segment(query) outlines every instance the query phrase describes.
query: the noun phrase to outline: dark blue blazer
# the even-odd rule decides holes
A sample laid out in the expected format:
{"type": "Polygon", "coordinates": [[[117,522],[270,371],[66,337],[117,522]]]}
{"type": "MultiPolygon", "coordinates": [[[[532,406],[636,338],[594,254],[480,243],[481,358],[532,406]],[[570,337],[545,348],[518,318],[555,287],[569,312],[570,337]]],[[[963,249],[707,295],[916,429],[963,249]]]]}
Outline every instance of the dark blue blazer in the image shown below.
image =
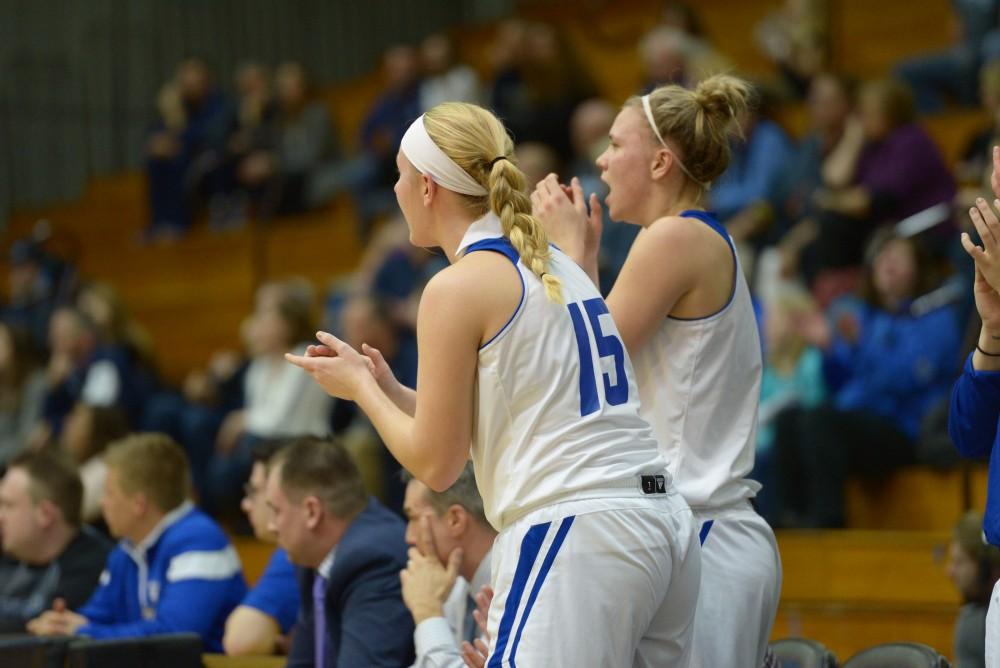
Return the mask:
{"type": "MultiPolygon", "coordinates": [[[[407,566],[407,548],[404,537],[405,525],[400,517],[372,499],[367,506],[352,522],[336,547],[336,553],[326,592],[326,620],[328,634],[326,668],[362,668],[410,666],[414,660],[413,636],[414,628],[412,617],[402,601],[399,572],[407,566]]],[[[287,668],[305,668],[314,666],[315,629],[312,591],[315,574],[313,569],[299,569],[298,575],[301,597],[299,618],[294,628],[287,668]]]]}

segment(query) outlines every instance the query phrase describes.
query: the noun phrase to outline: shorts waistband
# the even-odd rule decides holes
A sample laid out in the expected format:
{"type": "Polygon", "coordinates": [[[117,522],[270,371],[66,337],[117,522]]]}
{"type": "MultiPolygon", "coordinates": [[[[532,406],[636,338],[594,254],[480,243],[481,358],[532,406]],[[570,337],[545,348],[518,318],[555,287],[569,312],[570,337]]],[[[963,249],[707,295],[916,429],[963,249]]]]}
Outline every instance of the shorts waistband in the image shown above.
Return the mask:
{"type": "Polygon", "coordinates": [[[538,509],[569,501],[606,498],[664,498],[678,493],[668,474],[642,474],[615,481],[608,481],[597,487],[584,489],[553,495],[534,504],[505,513],[501,519],[501,529],[506,527],[538,509]]]}

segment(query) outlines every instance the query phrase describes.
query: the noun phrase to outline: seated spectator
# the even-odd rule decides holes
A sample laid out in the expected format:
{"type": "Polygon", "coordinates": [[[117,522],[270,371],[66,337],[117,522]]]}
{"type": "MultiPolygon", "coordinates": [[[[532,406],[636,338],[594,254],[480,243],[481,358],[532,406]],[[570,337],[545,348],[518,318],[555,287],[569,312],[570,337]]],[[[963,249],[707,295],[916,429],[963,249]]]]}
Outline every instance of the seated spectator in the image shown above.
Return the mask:
{"type": "Polygon", "coordinates": [[[806,101],[809,121],[807,133],[798,143],[788,161],[782,169],[772,194],[771,209],[768,213],[772,221],[767,237],[770,242],[781,242],[790,228],[804,220],[811,226],[818,212],[814,202],[814,194],[823,186],[823,167],[826,160],[842,139],[852,110],[855,84],[850,78],[830,73],[820,73],[813,78],[806,101]]]}
{"type": "Polygon", "coordinates": [[[953,654],[957,666],[985,666],[986,617],[994,585],[1000,577],[1000,549],[985,543],[982,535],[983,515],[971,510],[963,516],[954,528],[948,550],[946,572],[961,596],[962,604],[955,625],[953,654]]]}
{"type": "Polygon", "coordinates": [[[664,24],[653,29],[642,38],[639,44],[639,51],[643,73],[642,88],[643,92],[649,92],[661,85],[676,84],[691,88],[707,76],[732,69],[732,64],[701,37],[690,34],[680,27],[664,24]]]}
{"type": "Polygon", "coordinates": [[[921,417],[947,394],[958,361],[960,336],[952,308],[935,304],[935,298],[920,299],[938,284],[930,257],[917,241],[887,232],[877,235],[870,245],[863,292],[864,302],[855,314],[844,309],[835,319],[836,335],[820,332],[813,337],[825,353],[825,376],[832,392],[827,404],[808,410],[786,410],[776,424],[774,445],[780,473],[780,511],[786,515],[784,524],[839,528],[844,523],[843,484],[849,474],[859,474],[870,479],[881,479],[913,461],[921,417]]]}
{"type": "Polygon", "coordinates": [[[890,80],[879,80],[863,84],[858,97],[859,121],[847,124],[841,142],[824,163],[823,174],[825,187],[817,192],[815,198],[820,210],[818,236],[806,253],[812,255],[811,268],[804,267],[808,278],[813,279],[824,269],[860,266],[864,244],[878,224],[898,221],[939,203],[951,201],[956,191],[954,180],[938,148],[915,120],[912,99],[903,84],[890,80]]]}
{"type": "Polygon", "coordinates": [[[93,323],[101,346],[120,350],[129,360],[132,365],[151,378],[146,382],[151,385],[155,361],[153,357],[152,342],[148,333],[130,314],[118,290],[109,283],[98,281],[89,281],[82,286],[76,300],[77,309],[93,323]]]}
{"type": "Polygon", "coordinates": [[[713,46],[694,8],[689,3],[677,0],[666,0],[662,5],[660,16],[660,26],[683,33],[683,42],[684,58],[689,76],[688,83],[695,86],[702,79],[712,74],[734,70],[734,64],[713,46]]]}
{"type": "Polygon", "coordinates": [[[47,388],[46,377],[30,335],[26,330],[14,328],[0,321],[0,467],[26,447],[29,438],[41,417],[47,388]]]}
{"type": "Polygon", "coordinates": [[[499,91],[501,97],[492,100],[496,111],[518,143],[537,142],[549,146],[563,162],[571,157],[569,134],[569,121],[575,107],[593,94],[593,85],[563,37],[553,26],[541,23],[527,25],[523,35],[523,55],[516,59],[514,68],[504,75],[507,79],[499,91]]]}
{"type": "Polygon", "coordinates": [[[850,78],[830,73],[821,73],[813,78],[807,100],[809,125],[807,133],[793,150],[793,155],[782,169],[768,206],[758,211],[765,229],[763,242],[768,246],[761,252],[754,274],[755,293],[766,301],[783,281],[797,278],[801,250],[815,239],[818,231],[817,219],[821,212],[815,201],[815,194],[823,187],[823,164],[842,140],[853,106],[855,84],[850,78]]]}
{"type": "Polygon", "coordinates": [[[204,501],[213,512],[235,509],[243,484],[250,472],[252,446],[261,440],[306,436],[324,436],[330,432],[332,399],[305,374],[285,361],[285,352],[305,350],[306,342],[313,339],[315,331],[312,318],[312,292],[302,293],[289,282],[277,282],[259,290],[258,306],[249,323],[246,341],[252,357],[244,379],[244,407],[226,416],[216,438],[214,457],[209,461],[204,501]]]}
{"type": "Polygon", "coordinates": [[[522,93],[522,78],[521,73],[525,60],[527,25],[523,20],[512,18],[501,21],[497,28],[495,38],[490,46],[489,53],[492,69],[492,79],[489,84],[488,99],[489,106],[504,115],[502,111],[517,105],[522,93]]]}
{"type": "Polygon", "coordinates": [[[446,34],[436,33],[425,38],[420,47],[420,55],[424,77],[420,85],[420,106],[422,111],[426,111],[443,102],[456,101],[479,104],[482,96],[477,75],[473,69],[467,65],[456,62],[453,42],[446,34]]]}
{"type": "Polygon", "coordinates": [[[78,403],[99,407],[117,406],[125,411],[131,424],[136,424],[152,385],[149,369],[124,346],[103,344],[97,324],[76,307],[61,307],[54,312],[50,324],[50,354],[47,375],[48,384],[43,413],[44,422],[32,437],[32,444],[39,445],[57,441],[66,418],[78,403]]]}
{"type": "Polygon", "coordinates": [[[249,203],[246,191],[239,187],[237,177],[239,166],[248,156],[258,151],[270,148],[274,140],[277,106],[274,96],[270,69],[253,61],[240,64],[235,77],[235,86],[237,93],[236,110],[233,127],[222,154],[222,163],[215,173],[214,193],[209,203],[210,224],[213,229],[222,230],[242,225],[247,220],[249,203]]]}
{"type": "Polygon", "coordinates": [[[273,136],[270,145],[251,152],[238,165],[238,179],[250,192],[257,205],[259,214],[264,220],[279,215],[300,213],[316,207],[337,193],[338,189],[323,173],[336,168],[340,158],[336,135],[327,108],[317,97],[303,65],[294,61],[280,65],[275,75],[276,109],[273,125],[273,136]],[[318,179],[324,179],[324,193],[319,194],[318,179]]]}
{"type": "Polygon", "coordinates": [[[764,319],[764,364],[760,392],[761,398],[758,422],[756,456],[753,473],[749,477],[762,483],[763,488],[756,498],[758,509],[772,524],[776,516],[776,500],[774,496],[776,486],[774,452],[775,424],[780,414],[786,410],[806,410],[817,407],[825,398],[822,352],[810,343],[804,333],[815,318],[823,318],[808,294],[789,288],[767,304],[764,319]]]}
{"type": "MultiPolygon", "coordinates": [[[[417,376],[417,357],[416,340],[408,323],[402,324],[399,319],[408,318],[408,314],[392,313],[389,301],[357,294],[345,304],[341,316],[343,339],[375,359],[383,360],[397,380],[407,387],[415,388],[417,376]]],[[[402,510],[404,487],[400,478],[400,465],[385,446],[363,412],[354,410],[351,414],[351,429],[342,435],[344,443],[362,472],[368,490],[377,496],[391,509],[398,512],[402,510]]],[[[353,406],[352,402],[338,402],[338,408],[346,404],[353,406]]]]}
{"type": "Polygon", "coordinates": [[[361,147],[369,164],[367,179],[356,194],[361,228],[361,239],[366,241],[374,219],[396,209],[396,203],[392,187],[396,177],[395,158],[402,138],[410,123],[421,114],[420,95],[419,59],[415,49],[406,45],[398,45],[388,49],[383,56],[384,89],[363,120],[361,130],[361,147]]]}
{"type": "Polygon", "coordinates": [[[194,206],[207,175],[220,165],[227,137],[233,126],[234,111],[230,103],[214,84],[207,64],[200,59],[190,58],[180,63],[174,80],[161,90],[158,102],[160,117],[152,129],[147,144],[147,173],[149,185],[152,235],[170,237],[182,233],[191,225],[194,206]]]}
{"type": "Polygon", "coordinates": [[[963,189],[963,196],[959,197],[958,204],[964,208],[971,207],[982,191],[989,188],[989,178],[992,167],[992,148],[1000,139],[1000,62],[994,62],[986,65],[980,70],[979,79],[981,105],[990,115],[990,123],[979,130],[967,141],[955,170],[960,185],[968,187],[963,189]]]}
{"type": "MultiPolygon", "coordinates": [[[[191,465],[194,490],[196,497],[203,500],[206,496],[208,469],[214,453],[217,434],[227,415],[243,408],[245,376],[248,363],[242,350],[225,349],[214,352],[205,367],[191,370],[185,378],[180,392],[161,390],[146,400],[140,425],[143,431],[168,434],[184,447],[191,465]]],[[[245,345],[248,327],[245,322],[239,334],[245,345]]]]}
{"type": "Polygon", "coordinates": [[[105,457],[108,469],[102,506],[112,536],[122,539],[109,557],[99,586],[89,600],[75,612],[57,606],[28,623],[28,630],[37,635],[80,635],[96,639],[140,637],[170,633],[193,632],[201,636],[206,652],[221,652],[224,620],[247,592],[238,557],[223,530],[188,501],[190,477],[184,451],[168,437],[158,434],[137,434],[112,444],[105,457]]]}
{"type": "Polygon", "coordinates": [[[366,494],[355,465],[340,444],[307,438],[285,446],[271,461],[266,490],[267,502],[272,511],[272,528],[292,563],[304,567],[300,573],[301,611],[293,633],[288,668],[374,666],[403,666],[413,662],[413,622],[401,599],[399,572],[407,565],[404,522],[366,494]]]}
{"type": "Polygon", "coordinates": [[[12,326],[28,331],[37,350],[44,350],[48,342],[49,321],[57,302],[62,285],[58,273],[48,265],[59,265],[46,255],[37,243],[28,239],[20,239],[12,244],[9,255],[7,302],[0,310],[0,319],[12,326]]]}
{"type": "Polygon", "coordinates": [[[739,132],[731,141],[731,157],[728,168],[711,186],[709,193],[710,206],[724,223],[734,240],[759,242],[765,226],[758,210],[768,207],[786,164],[792,159],[793,149],[790,139],[779,125],[768,118],[771,93],[759,89],[758,102],[739,121],[739,132]]]}
{"type": "MultiPolygon", "coordinates": [[[[231,656],[287,654],[290,632],[300,608],[300,598],[294,569],[283,549],[276,547],[263,574],[248,594],[226,620],[223,644],[226,654],[231,656]]],[[[253,449],[253,464],[241,507],[248,517],[256,540],[267,543],[275,543],[275,535],[269,530],[270,512],[266,504],[265,493],[269,461],[280,446],[281,441],[264,441],[253,449]]]]}
{"type": "Polygon", "coordinates": [[[419,481],[411,478],[407,485],[404,510],[407,517],[406,542],[410,546],[408,567],[400,574],[403,600],[413,617],[416,627],[414,639],[417,657],[413,668],[448,667],[458,668],[463,665],[459,649],[463,641],[473,642],[480,635],[472,613],[477,607],[474,597],[485,586],[490,586],[491,553],[496,532],[486,519],[471,462],[465,468],[454,484],[445,492],[435,492],[419,481]]]}
{"type": "Polygon", "coordinates": [[[549,174],[559,171],[559,159],[553,150],[547,145],[537,142],[524,142],[516,145],[514,159],[516,163],[525,175],[526,191],[531,193],[537,184],[549,174]]]}
{"type": "Polygon", "coordinates": [[[101,519],[101,504],[107,472],[107,467],[103,455],[108,445],[127,436],[130,431],[128,420],[124,412],[119,407],[97,407],[78,402],[67,418],[60,439],[60,449],[70,456],[79,468],[79,472],[83,487],[81,514],[84,522],[97,524],[101,519]]]}
{"type": "Polygon", "coordinates": [[[24,453],[12,459],[0,484],[0,534],[4,554],[0,558],[0,633],[25,633],[27,622],[46,611],[58,598],[64,605],[76,608],[86,602],[95,589],[112,546],[106,539],[87,527],[81,526],[80,507],[82,488],[77,472],[68,460],[50,453],[24,453]]]}
{"type": "Polygon", "coordinates": [[[987,62],[997,55],[995,42],[999,6],[995,0],[953,0],[951,4],[954,11],[948,31],[953,37],[953,45],[942,51],[920,55],[900,62],[895,68],[894,75],[907,83],[914,93],[918,110],[925,115],[943,110],[947,97],[960,105],[971,106],[976,103],[976,75],[981,63],[987,62]]]}
{"type": "Polygon", "coordinates": [[[813,79],[829,61],[829,11],[826,0],[785,0],[782,8],[768,15],[755,26],[754,35],[759,47],[777,68],[781,75],[784,86],[793,97],[800,99],[805,97],[813,79]]]}

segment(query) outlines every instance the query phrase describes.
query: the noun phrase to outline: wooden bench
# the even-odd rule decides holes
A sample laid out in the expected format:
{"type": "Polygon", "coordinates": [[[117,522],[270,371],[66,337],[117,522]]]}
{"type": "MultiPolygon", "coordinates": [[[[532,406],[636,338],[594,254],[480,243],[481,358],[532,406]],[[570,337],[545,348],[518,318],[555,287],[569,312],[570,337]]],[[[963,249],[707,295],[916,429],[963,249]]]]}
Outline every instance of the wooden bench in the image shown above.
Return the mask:
{"type": "Polygon", "coordinates": [[[202,656],[205,668],[284,668],[287,662],[287,657],[279,656],[256,656],[232,657],[220,654],[206,654],[202,656]]]}
{"type": "Polygon", "coordinates": [[[806,636],[823,642],[843,660],[864,648],[878,643],[905,640],[925,642],[948,656],[951,651],[953,627],[961,600],[943,571],[945,550],[949,539],[948,532],[840,531],[784,531],[777,534],[784,574],[780,606],[772,637],[806,636]]]}
{"type": "Polygon", "coordinates": [[[965,476],[961,469],[943,472],[925,467],[908,467],[897,472],[885,481],[869,482],[857,479],[848,479],[845,492],[845,506],[847,526],[853,529],[880,529],[950,531],[966,508],[965,476]]]}

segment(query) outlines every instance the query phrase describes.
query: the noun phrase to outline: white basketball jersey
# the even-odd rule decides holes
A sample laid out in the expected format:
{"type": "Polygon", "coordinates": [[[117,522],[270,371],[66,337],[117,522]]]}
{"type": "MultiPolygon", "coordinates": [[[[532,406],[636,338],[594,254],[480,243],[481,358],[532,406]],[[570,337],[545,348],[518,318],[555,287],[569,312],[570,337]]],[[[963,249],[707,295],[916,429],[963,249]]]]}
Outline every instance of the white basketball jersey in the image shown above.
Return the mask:
{"type": "Polygon", "coordinates": [[[762,359],[758,330],[749,291],[731,238],[714,218],[701,211],[686,211],[682,215],[701,220],[720,233],[731,246],[736,264],[733,295],[723,310],[705,318],[687,320],[668,317],[634,358],[641,398],[641,413],[651,424],[677,488],[692,508],[716,508],[754,497],[760,488],[760,483],[744,479],[754,466],[762,359]]]}
{"type": "Polygon", "coordinates": [[[563,253],[553,248],[548,271],[561,280],[564,305],[548,300],[542,282],[522,264],[509,241],[502,236],[499,219],[491,214],[473,223],[459,247],[459,253],[489,250],[503,253],[516,264],[523,286],[521,303],[504,328],[480,349],[472,458],[487,518],[498,530],[530,511],[564,499],[607,495],[602,493],[632,481],[637,487],[639,475],[668,475],[649,426],[639,415],[639,397],[632,366],[605,303],[585,272],[563,253]]]}

